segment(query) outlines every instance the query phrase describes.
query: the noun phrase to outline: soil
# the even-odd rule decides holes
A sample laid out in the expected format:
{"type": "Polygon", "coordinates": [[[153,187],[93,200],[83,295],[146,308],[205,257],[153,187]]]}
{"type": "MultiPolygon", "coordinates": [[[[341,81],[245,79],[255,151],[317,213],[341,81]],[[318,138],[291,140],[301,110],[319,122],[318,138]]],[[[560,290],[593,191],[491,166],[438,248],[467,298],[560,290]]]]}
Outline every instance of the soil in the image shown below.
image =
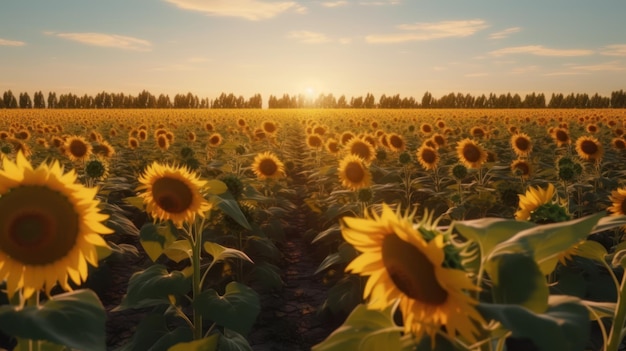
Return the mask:
{"type": "MultiPolygon", "coordinates": [[[[342,323],[343,321],[330,318],[319,310],[326,298],[328,287],[323,284],[320,277],[313,275],[319,264],[314,258],[312,246],[295,233],[305,231],[295,230],[279,248],[285,255],[282,267],[283,290],[260,293],[261,310],[256,323],[248,336],[248,341],[254,351],[288,351],[310,350],[312,346],[320,342],[342,323]]],[[[107,262],[106,273],[110,279],[107,287],[93,287],[99,295],[107,312],[107,350],[115,350],[128,342],[133,335],[133,331],[147,312],[142,310],[128,310],[117,312],[111,312],[121,301],[126,291],[130,276],[135,272],[147,268],[152,262],[143,254],[138,257],[127,255],[121,260],[107,262]]]]}

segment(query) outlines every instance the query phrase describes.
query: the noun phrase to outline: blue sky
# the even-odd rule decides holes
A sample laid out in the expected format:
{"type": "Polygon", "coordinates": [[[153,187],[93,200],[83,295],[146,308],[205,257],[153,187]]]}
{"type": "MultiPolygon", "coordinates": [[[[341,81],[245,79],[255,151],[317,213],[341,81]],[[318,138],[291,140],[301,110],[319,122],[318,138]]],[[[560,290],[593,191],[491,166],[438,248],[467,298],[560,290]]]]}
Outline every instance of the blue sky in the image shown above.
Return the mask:
{"type": "Polygon", "coordinates": [[[487,0],[424,1],[420,0],[307,1],[215,0],[61,0],[54,1],[0,0],[0,92],[11,89],[14,93],[36,91],[95,95],[101,91],[136,94],[145,89],[156,95],[192,92],[200,97],[215,98],[222,92],[249,97],[259,92],[265,101],[271,95],[294,94],[363,96],[369,92],[378,99],[382,93],[421,98],[426,90],[438,97],[450,92],[471,94],[506,93],[578,93],[609,95],[612,91],[626,89],[626,0],[497,1],[487,0]]]}

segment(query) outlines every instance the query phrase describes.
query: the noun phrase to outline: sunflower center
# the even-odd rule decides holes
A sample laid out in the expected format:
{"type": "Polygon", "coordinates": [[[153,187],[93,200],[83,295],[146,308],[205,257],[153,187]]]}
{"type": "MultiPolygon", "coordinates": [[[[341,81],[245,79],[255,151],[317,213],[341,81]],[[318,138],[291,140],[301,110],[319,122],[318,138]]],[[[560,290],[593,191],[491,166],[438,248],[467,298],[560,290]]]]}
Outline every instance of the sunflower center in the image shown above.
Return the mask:
{"type": "Polygon", "coordinates": [[[424,149],[421,156],[423,161],[429,164],[431,164],[435,163],[437,159],[436,154],[433,149],[424,149]]]}
{"type": "Polygon", "coordinates": [[[590,140],[584,140],[581,144],[581,149],[585,154],[590,155],[594,155],[598,151],[598,147],[596,143],[594,141],[590,140]]]}
{"type": "Polygon", "coordinates": [[[556,133],[557,140],[558,140],[561,142],[566,142],[569,140],[569,136],[566,132],[562,130],[558,130],[556,133]]]}
{"type": "Polygon", "coordinates": [[[69,148],[69,152],[76,157],[81,157],[85,156],[88,150],[87,145],[83,142],[79,140],[75,140],[70,143],[69,148]]]}
{"type": "Polygon", "coordinates": [[[80,231],[79,218],[74,206],[66,196],[45,186],[36,186],[31,185],[17,187],[0,197],[0,249],[14,259],[26,265],[43,265],[50,264],[66,256],[76,244],[76,241],[80,231]]]}
{"type": "Polygon", "coordinates": [[[267,176],[269,176],[273,175],[277,172],[278,168],[278,166],[273,160],[269,159],[264,159],[260,162],[259,167],[259,171],[260,169],[261,173],[267,176]]]}
{"type": "Polygon", "coordinates": [[[182,213],[189,209],[193,201],[193,193],[186,183],[178,179],[166,177],[162,177],[155,181],[152,187],[153,196],[155,201],[161,209],[169,213],[182,213]]]}
{"type": "Polygon", "coordinates": [[[359,162],[351,162],[346,165],[345,169],[345,173],[346,177],[350,182],[355,183],[359,183],[363,180],[365,176],[365,172],[362,166],[359,162]]]}
{"type": "Polygon", "coordinates": [[[528,150],[530,145],[530,141],[527,139],[522,137],[518,137],[515,141],[515,144],[518,149],[522,151],[524,151],[528,150]]]}
{"type": "Polygon", "coordinates": [[[360,157],[365,160],[368,160],[371,155],[370,148],[369,150],[369,145],[364,142],[357,142],[359,143],[354,143],[351,148],[351,153],[356,155],[360,157]]]}
{"type": "Polygon", "coordinates": [[[468,161],[471,163],[478,162],[481,158],[481,153],[477,146],[476,146],[472,144],[466,144],[463,148],[463,157],[468,161]]]}
{"type": "Polygon", "coordinates": [[[400,291],[410,298],[428,305],[441,305],[447,300],[448,294],[446,290],[440,285],[437,279],[434,265],[429,259],[421,250],[407,242],[392,234],[385,237],[382,244],[382,255],[383,263],[392,281],[400,291]]]}

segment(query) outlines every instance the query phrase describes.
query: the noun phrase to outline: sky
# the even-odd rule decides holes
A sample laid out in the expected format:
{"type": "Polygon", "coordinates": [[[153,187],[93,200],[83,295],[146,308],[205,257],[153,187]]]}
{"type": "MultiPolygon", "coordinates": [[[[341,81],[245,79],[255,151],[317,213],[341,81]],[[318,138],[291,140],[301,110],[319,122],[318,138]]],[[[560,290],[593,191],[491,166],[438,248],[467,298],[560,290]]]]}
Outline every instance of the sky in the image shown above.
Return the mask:
{"type": "Polygon", "coordinates": [[[626,0],[540,0],[519,1],[497,0],[332,0],[328,1],[246,0],[0,0],[0,91],[27,92],[32,96],[35,91],[94,95],[103,91],[136,95],[144,89],[155,95],[193,92],[201,98],[216,98],[222,92],[248,98],[259,92],[265,102],[270,95],[303,94],[315,97],[321,94],[345,95],[348,99],[372,93],[377,99],[383,94],[420,99],[428,91],[436,98],[451,92],[476,95],[494,93],[528,94],[532,93],[583,93],[610,96],[611,92],[626,88],[626,0]]]}

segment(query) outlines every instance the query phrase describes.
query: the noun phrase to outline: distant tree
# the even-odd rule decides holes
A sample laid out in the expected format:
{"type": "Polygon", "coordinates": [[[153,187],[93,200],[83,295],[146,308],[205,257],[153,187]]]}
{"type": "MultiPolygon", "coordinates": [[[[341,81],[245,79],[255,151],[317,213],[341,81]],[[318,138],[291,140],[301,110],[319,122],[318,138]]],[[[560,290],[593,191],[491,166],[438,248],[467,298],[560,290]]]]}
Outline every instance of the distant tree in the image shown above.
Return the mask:
{"type": "Polygon", "coordinates": [[[11,90],[9,90],[4,92],[3,97],[5,108],[17,108],[18,104],[17,100],[13,94],[11,90]]]}

